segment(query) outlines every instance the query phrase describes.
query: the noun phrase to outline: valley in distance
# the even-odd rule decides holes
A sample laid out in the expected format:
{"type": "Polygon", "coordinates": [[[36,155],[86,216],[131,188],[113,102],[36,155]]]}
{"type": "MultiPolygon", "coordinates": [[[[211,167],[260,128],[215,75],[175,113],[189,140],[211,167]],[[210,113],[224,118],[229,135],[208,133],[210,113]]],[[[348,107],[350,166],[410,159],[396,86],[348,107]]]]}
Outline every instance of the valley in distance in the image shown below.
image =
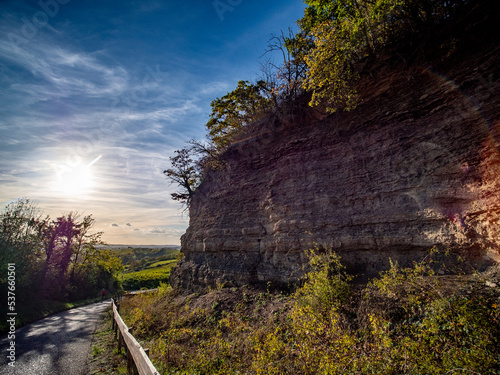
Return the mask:
{"type": "Polygon", "coordinates": [[[161,249],[163,248],[175,250],[180,250],[180,245],[138,245],[118,244],[109,244],[105,245],[99,245],[95,247],[100,248],[105,248],[114,250],[119,249],[129,248],[134,249],[134,248],[149,249],[161,249]]]}

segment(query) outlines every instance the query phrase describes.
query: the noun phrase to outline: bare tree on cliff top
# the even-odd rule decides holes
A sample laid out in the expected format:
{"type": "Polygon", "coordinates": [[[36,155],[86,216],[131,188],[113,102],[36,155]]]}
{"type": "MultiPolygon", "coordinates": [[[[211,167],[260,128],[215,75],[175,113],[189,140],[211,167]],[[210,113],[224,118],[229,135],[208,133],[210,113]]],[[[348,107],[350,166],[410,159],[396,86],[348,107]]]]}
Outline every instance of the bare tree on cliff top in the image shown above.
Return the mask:
{"type": "Polygon", "coordinates": [[[182,190],[171,194],[172,199],[179,201],[184,204],[189,205],[194,194],[201,180],[201,172],[199,167],[197,161],[192,158],[192,154],[188,148],[174,151],[177,155],[170,158],[171,164],[171,168],[163,171],[163,173],[169,178],[172,183],[176,183],[182,190]]]}

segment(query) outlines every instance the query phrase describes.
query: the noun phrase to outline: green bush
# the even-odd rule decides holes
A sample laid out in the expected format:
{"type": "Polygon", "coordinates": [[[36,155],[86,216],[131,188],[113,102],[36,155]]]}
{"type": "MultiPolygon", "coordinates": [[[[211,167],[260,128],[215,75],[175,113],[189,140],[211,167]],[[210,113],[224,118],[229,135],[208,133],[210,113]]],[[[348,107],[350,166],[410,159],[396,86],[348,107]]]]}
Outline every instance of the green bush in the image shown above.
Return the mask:
{"type": "Polygon", "coordinates": [[[340,310],[347,302],[351,292],[349,283],[352,279],[352,276],[347,274],[344,266],[340,263],[340,258],[335,252],[317,247],[308,251],[307,255],[309,259],[309,271],[304,279],[305,281],[302,287],[297,291],[296,295],[299,301],[310,306],[315,310],[326,314],[331,310],[340,310]]]}
{"type": "Polygon", "coordinates": [[[500,316],[498,306],[498,295],[481,287],[481,283],[477,283],[471,290],[462,289],[447,290],[441,284],[439,278],[434,276],[430,262],[420,262],[409,268],[400,268],[397,263],[392,263],[391,269],[383,274],[368,287],[365,297],[365,302],[374,305],[374,300],[382,298],[384,310],[378,309],[370,314],[372,325],[372,340],[378,345],[377,349],[393,367],[406,373],[459,373],[463,372],[487,374],[500,374],[500,352],[499,348],[500,326],[500,316]]]}
{"type": "Polygon", "coordinates": [[[295,294],[298,298],[287,318],[287,324],[255,341],[254,349],[257,354],[252,365],[255,373],[347,374],[458,374],[463,373],[500,374],[500,317],[497,294],[482,289],[480,282],[467,292],[456,288],[450,290],[441,285],[432,268],[429,258],[409,268],[400,268],[397,263],[391,262],[391,269],[370,283],[366,288],[361,299],[354,303],[348,282],[349,278],[335,253],[328,251],[322,254],[311,252],[310,260],[311,268],[305,283],[295,294]],[[358,310],[354,317],[350,313],[355,306],[358,310]]]}

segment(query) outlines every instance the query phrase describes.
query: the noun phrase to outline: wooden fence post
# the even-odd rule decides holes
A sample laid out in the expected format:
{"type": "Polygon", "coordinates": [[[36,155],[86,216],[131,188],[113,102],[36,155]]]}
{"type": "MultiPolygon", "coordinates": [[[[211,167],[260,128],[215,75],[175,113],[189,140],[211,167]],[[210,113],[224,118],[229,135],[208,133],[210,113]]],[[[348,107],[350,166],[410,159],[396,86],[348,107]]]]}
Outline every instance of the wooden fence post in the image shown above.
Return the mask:
{"type": "Polygon", "coordinates": [[[127,370],[128,374],[134,375],[138,374],[138,373],[137,369],[133,360],[132,354],[128,351],[127,352],[127,370]]]}
{"type": "Polygon", "coordinates": [[[120,353],[122,345],[124,345],[127,353],[127,370],[129,374],[150,375],[157,375],[159,374],[149,358],[149,349],[145,350],[142,347],[130,333],[128,328],[123,321],[118,312],[118,308],[113,301],[112,303],[113,317],[113,322],[116,327],[116,329],[118,336],[118,349],[120,353]]]}
{"type": "Polygon", "coordinates": [[[118,334],[118,352],[121,353],[121,349],[123,344],[123,337],[120,331],[118,334]]]}

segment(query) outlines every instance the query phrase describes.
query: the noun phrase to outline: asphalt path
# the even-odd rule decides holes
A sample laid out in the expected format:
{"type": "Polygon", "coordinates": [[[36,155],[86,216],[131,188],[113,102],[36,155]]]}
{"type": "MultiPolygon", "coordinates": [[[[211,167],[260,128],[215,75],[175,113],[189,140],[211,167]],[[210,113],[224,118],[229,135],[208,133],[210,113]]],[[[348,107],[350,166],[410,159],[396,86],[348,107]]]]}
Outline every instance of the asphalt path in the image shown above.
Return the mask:
{"type": "Polygon", "coordinates": [[[1,355],[0,360],[0,375],[12,375],[88,375],[87,362],[91,344],[92,336],[101,315],[110,305],[110,300],[77,308],[56,314],[16,330],[15,335],[15,367],[8,365],[12,358],[8,358],[10,351],[10,341],[7,336],[3,336],[0,340],[1,355]]]}

